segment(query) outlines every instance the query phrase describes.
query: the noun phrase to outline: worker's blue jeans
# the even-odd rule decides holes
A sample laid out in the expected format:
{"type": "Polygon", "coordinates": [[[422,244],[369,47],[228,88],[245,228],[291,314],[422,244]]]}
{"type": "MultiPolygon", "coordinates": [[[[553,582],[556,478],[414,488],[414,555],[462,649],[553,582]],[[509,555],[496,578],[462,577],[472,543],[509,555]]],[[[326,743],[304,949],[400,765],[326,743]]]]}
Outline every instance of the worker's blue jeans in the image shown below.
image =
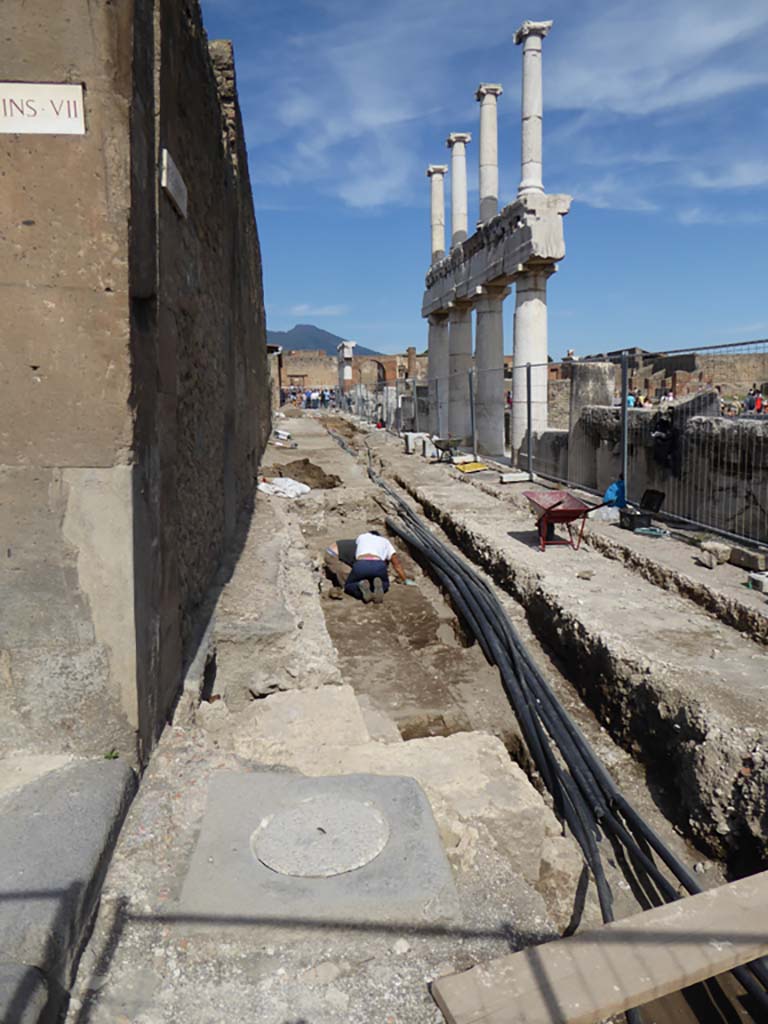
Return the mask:
{"type": "Polygon", "coordinates": [[[362,595],[358,583],[364,579],[372,582],[375,578],[381,578],[384,592],[388,592],[389,586],[388,569],[386,561],[375,559],[357,559],[353,564],[351,572],[347,579],[345,588],[345,593],[362,600],[362,595]]]}

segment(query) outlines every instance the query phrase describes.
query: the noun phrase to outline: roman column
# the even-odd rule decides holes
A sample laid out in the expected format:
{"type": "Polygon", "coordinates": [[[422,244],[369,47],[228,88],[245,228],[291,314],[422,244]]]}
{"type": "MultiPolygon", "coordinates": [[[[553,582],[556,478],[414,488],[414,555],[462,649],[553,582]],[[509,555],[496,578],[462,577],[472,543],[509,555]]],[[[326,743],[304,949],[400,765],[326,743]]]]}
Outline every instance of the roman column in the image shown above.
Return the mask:
{"type": "Polygon", "coordinates": [[[415,380],[417,375],[417,369],[416,348],[413,346],[409,346],[406,350],[406,376],[408,380],[415,380]]]}
{"type": "Polygon", "coordinates": [[[542,118],[543,110],[541,61],[542,53],[542,41],[552,27],[553,21],[539,22],[525,21],[515,34],[514,39],[515,44],[523,43],[522,112],[521,157],[521,179],[517,196],[543,192],[542,173],[542,118]]]}
{"type": "Polygon", "coordinates": [[[445,256],[445,212],[444,189],[444,177],[448,170],[447,165],[430,165],[426,172],[431,181],[431,260],[433,265],[445,256]]]}
{"type": "Polygon", "coordinates": [[[342,341],[337,347],[338,381],[338,388],[340,394],[349,392],[352,388],[353,382],[352,369],[353,349],[357,342],[342,341]]]}
{"type": "Polygon", "coordinates": [[[448,427],[450,436],[466,442],[471,433],[471,419],[468,372],[472,365],[472,302],[458,301],[451,305],[449,312],[449,393],[448,427]]]}
{"type": "Polygon", "coordinates": [[[504,389],[503,326],[503,301],[511,293],[507,287],[485,286],[476,305],[475,373],[476,381],[476,399],[475,406],[478,452],[487,455],[504,455],[504,418],[505,412],[504,389]]]}
{"type": "Polygon", "coordinates": [[[429,432],[440,437],[448,437],[449,377],[449,329],[447,313],[438,313],[429,316],[428,370],[429,388],[429,432]]]}
{"type": "Polygon", "coordinates": [[[547,310],[546,297],[547,281],[556,268],[554,263],[527,270],[516,278],[516,293],[514,323],[514,332],[511,441],[513,453],[519,449],[525,439],[527,428],[527,393],[526,364],[531,363],[532,434],[540,433],[547,428],[548,349],[547,332],[547,310]]]}
{"type": "Polygon", "coordinates": [[[493,218],[498,212],[498,148],[497,99],[502,93],[502,86],[498,84],[480,84],[475,95],[480,104],[479,173],[479,223],[481,224],[493,218]]]}
{"type": "Polygon", "coordinates": [[[452,133],[447,138],[446,145],[451,151],[451,199],[452,229],[451,244],[452,248],[466,240],[468,220],[467,209],[468,204],[467,195],[466,146],[471,140],[471,133],[452,133]]]}

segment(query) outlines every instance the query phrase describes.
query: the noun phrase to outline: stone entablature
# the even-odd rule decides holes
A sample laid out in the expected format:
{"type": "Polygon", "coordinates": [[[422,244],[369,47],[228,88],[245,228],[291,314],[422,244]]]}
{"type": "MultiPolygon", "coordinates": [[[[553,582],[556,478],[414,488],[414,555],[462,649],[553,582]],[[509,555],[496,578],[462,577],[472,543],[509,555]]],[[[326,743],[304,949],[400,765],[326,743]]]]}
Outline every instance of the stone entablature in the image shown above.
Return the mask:
{"type": "Polygon", "coordinates": [[[565,257],[565,245],[562,219],[570,209],[571,197],[567,195],[528,194],[517,199],[495,217],[479,227],[471,237],[453,248],[450,254],[430,267],[426,277],[422,316],[448,311],[452,303],[459,301],[473,301],[482,286],[512,282],[520,274],[535,267],[555,263],[565,257]]]}

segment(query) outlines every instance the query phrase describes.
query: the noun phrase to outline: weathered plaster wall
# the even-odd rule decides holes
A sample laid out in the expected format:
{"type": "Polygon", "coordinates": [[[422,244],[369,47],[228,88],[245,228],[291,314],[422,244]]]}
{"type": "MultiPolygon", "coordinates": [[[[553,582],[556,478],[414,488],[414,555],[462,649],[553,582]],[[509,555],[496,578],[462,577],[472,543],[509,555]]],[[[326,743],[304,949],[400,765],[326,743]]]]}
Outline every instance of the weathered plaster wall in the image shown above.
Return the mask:
{"type": "Polygon", "coordinates": [[[130,652],[133,626],[133,555],[130,515],[132,414],[127,399],[131,387],[130,356],[128,238],[132,32],[132,5],[94,5],[82,0],[64,5],[32,5],[13,0],[3,5],[4,30],[0,44],[4,79],[86,83],[86,135],[0,135],[0,278],[3,312],[0,328],[0,528],[3,552],[0,570],[0,654],[4,711],[0,719],[0,749],[34,747],[39,750],[132,748],[137,718],[130,652]],[[109,602],[119,605],[120,636],[103,613],[109,602]]]}
{"type": "Polygon", "coordinates": [[[83,136],[0,135],[4,173],[0,178],[0,279],[5,301],[0,337],[0,529],[4,555],[0,567],[0,682],[5,706],[0,722],[0,749],[147,752],[173,703],[206,613],[203,598],[213,583],[227,548],[236,545],[238,516],[249,511],[256,468],[271,425],[260,258],[230,49],[217,44],[211,61],[197,1],[135,0],[117,5],[76,0],[56,8],[9,0],[0,47],[5,78],[23,81],[84,82],[87,133],[83,136]],[[189,188],[188,217],[181,218],[158,185],[161,148],[169,148],[189,188]]]}

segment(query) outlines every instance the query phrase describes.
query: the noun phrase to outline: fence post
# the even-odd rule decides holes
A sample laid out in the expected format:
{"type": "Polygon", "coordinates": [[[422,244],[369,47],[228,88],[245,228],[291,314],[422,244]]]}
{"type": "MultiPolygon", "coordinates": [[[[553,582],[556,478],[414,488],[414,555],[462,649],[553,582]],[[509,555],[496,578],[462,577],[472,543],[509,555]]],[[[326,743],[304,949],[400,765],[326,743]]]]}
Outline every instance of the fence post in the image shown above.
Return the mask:
{"type": "Polygon", "coordinates": [[[529,477],[529,481],[533,482],[534,476],[532,466],[532,451],[533,447],[532,440],[532,369],[529,361],[526,365],[526,384],[527,406],[527,466],[529,477]]]}
{"type": "Polygon", "coordinates": [[[414,406],[414,425],[416,434],[420,433],[419,401],[418,396],[418,386],[416,380],[414,379],[411,384],[414,406]]]}
{"type": "Polygon", "coordinates": [[[477,445],[477,432],[474,383],[475,377],[475,368],[473,367],[468,370],[469,390],[470,414],[470,420],[472,443],[473,457],[476,462],[478,460],[477,445]]]}
{"type": "Polygon", "coordinates": [[[626,500],[629,496],[628,485],[628,352],[623,350],[621,356],[621,472],[624,483],[626,500]]]}

